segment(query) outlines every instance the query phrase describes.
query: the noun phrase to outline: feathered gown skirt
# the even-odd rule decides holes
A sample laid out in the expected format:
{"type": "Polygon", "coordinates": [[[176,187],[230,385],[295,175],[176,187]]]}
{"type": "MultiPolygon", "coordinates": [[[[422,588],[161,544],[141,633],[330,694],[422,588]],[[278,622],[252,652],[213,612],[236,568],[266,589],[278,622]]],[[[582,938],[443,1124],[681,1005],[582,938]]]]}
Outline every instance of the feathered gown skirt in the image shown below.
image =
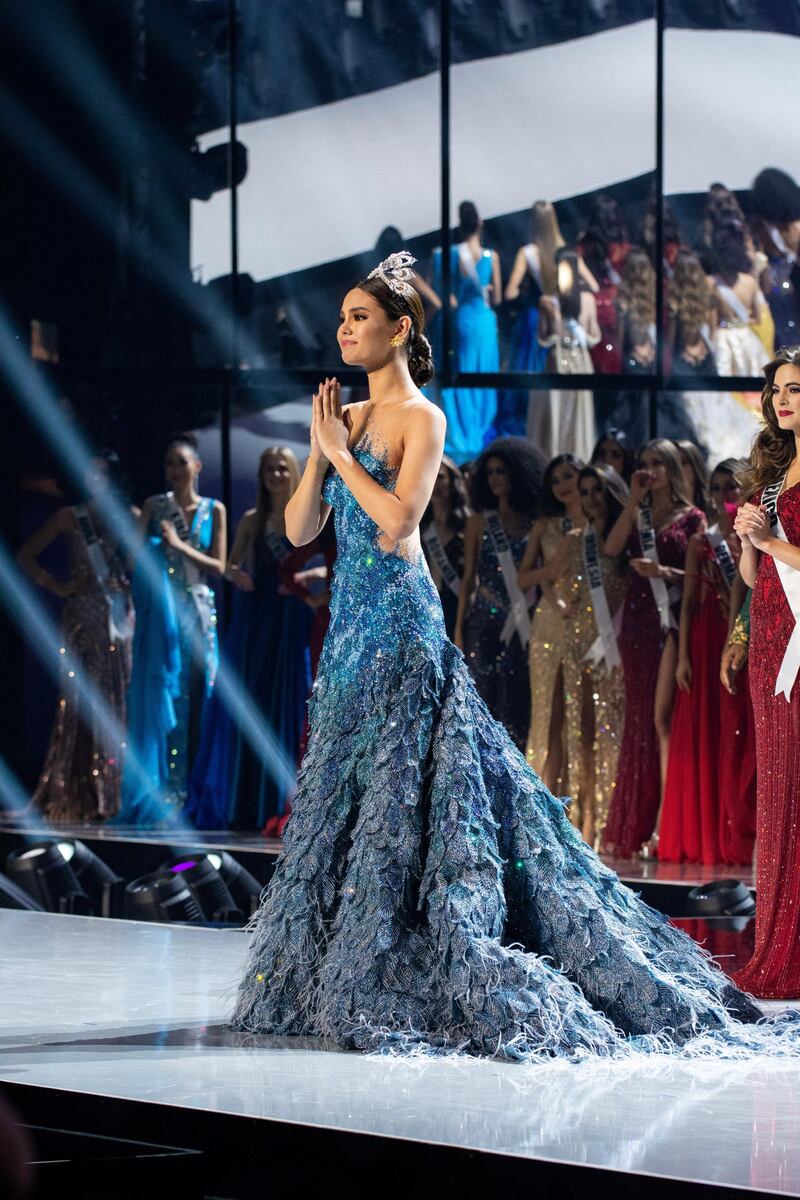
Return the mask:
{"type": "MultiPolygon", "coordinates": [[[[254,934],[232,1020],[235,1029],[263,1034],[321,1036],[342,1047],[405,1054],[460,1052],[517,1059],[660,1051],[741,1056],[767,1044],[778,1053],[798,1053],[797,1024],[755,1025],[761,1014],[690,938],[637,898],[593,853],[480,698],[461,654],[445,637],[440,603],[424,563],[382,553],[348,500],[338,475],[322,494],[336,506],[339,557],[334,581],[331,622],[310,704],[311,735],[281,856],[254,920],[254,934]]],[[[366,469],[376,469],[377,459],[363,451],[366,469]]]]}

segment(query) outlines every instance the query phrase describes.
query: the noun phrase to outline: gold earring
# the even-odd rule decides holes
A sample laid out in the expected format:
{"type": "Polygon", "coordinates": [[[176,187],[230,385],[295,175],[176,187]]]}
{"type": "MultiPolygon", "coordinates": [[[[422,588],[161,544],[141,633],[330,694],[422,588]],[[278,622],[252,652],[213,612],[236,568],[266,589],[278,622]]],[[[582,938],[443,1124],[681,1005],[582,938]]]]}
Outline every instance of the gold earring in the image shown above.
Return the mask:
{"type": "Polygon", "coordinates": [[[391,338],[389,343],[391,347],[397,348],[404,344],[405,340],[404,336],[401,334],[397,334],[391,338]]]}

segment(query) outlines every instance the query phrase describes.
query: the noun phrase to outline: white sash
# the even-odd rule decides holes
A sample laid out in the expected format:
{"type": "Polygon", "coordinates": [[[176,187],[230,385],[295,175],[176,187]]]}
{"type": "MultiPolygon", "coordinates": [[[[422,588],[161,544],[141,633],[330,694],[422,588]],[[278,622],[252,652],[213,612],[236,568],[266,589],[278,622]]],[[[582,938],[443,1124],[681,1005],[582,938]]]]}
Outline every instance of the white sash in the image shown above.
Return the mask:
{"type": "Polygon", "coordinates": [[[543,291],[541,268],[540,260],[535,252],[535,248],[533,244],[528,244],[523,247],[523,251],[529,271],[541,291],[543,291]]]}
{"type": "MultiPolygon", "coordinates": [[[[774,695],[783,694],[789,703],[792,689],[800,668],[800,571],[774,558],[775,566],[795,622],[777,677],[774,695]]],[[[777,510],[777,501],[785,481],[785,476],[764,488],[761,503],[769,514],[774,533],[781,540],[788,543],[788,539],[782,526],[777,510]]]]}
{"type": "Polygon", "coordinates": [[[725,537],[721,534],[718,523],[706,531],[706,536],[714,554],[715,559],[725,582],[730,590],[737,575],[737,567],[725,537]]]}
{"type": "MultiPolygon", "coordinates": [[[[643,502],[639,505],[638,522],[638,527],[643,556],[656,565],[660,565],[657,550],[657,543],[655,531],[653,526],[651,509],[649,503],[643,502]]],[[[670,596],[664,580],[659,577],[651,577],[649,581],[653,597],[658,611],[661,627],[664,632],[677,628],[670,606],[670,596]]]]}
{"type": "Polygon", "coordinates": [[[504,528],[496,511],[487,511],[484,515],[491,542],[503,575],[504,585],[511,608],[501,634],[501,640],[507,645],[511,643],[515,629],[524,648],[528,645],[531,633],[531,624],[526,600],[517,582],[517,569],[504,528]]]}
{"type": "Polygon", "coordinates": [[[457,244],[457,249],[460,262],[465,274],[473,283],[482,295],[487,306],[490,306],[489,293],[489,286],[481,283],[477,268],[477,265],[467,244],[464,242],[457,244]]]}
{"type": "Polygon", "coordinates": [[[110,567],[98,538],[95,527],[88,509],[85,505],[77,505],[73,510],[79,532],[84,542],[86,553],[97,584],[103,594],[108,610],[108,619],[109,639],[112,644],[129,640],[133,635],[133,621],[128,596],[124,591],[118,590],[113,591],[109,589],[110,567]]]}
{"type": "MultiPolygon", "coordinates": [[[[185,555],[183,565],[186,584],[191,594],[200,619],[203,632],[207,633],[211,624],[211,588],[203,582],[200,568],[196,562],[185,555]]],[[[162,507],[166,514],[166,519],[171,520],[182,542],[190,542],[191,532],[183,511],[176,501],[173,491],[161,496],[162,507]]],[[[199,504],[204,503],[201,498],[199,504]]]]}
{"type": "Polygon", "coordinates": [[[590,591],[593,611],[598,635],[592,645],[584,656],[584,660],[596,667],[604,658],[608,671],[621,665],[621,658],[617,641],[617,618],[621,622],[622,607],[618,611],[616,617],[612,619],[603,581],[599,542],[596,530],[591,525],[586,528],[583,537],[583,550],[585,570],[590,591]]]}
{"type": "Polygon", "coordinates": [[[736,294],[731,287],[717,280],[717,290],[738,319],[745,325],[749,324],[750,313],[744,304],[736,294]]]}
{"type": "Polygon", "coordinates": [[[437,532],[435,523],[432,519],[422,533],[422,537],[445,582],[455,596],[459,598],[461,579],[448,557],[437,532]]]}

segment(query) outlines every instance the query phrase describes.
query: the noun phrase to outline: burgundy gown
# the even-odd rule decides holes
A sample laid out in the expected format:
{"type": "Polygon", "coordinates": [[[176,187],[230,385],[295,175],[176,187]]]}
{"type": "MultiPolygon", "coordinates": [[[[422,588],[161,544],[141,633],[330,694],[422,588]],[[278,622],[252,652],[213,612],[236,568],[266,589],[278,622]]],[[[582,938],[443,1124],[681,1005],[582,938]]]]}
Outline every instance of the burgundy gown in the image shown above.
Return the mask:
{"type": "MultiPolygon", "coordinates": [[[[625,718],[616,785],[611,801],[604,845],[620,857],[633,857],[654,832],[660,800],[660,772],[658,744],[654,720],[655,697],[658,668],[665,641],[649,580],[632,572],[624,604],[619,644],[625,679],[625,718]]],[[[690,507],[656,536],[660,565],[683,570],[689,538],[704,526],[705,518],[700,510],[690,507]]],[[[634,532],[631,539],[631,552],[634,557],[642,556],[638,533],[634,532]]],[[[677,620],[680,601],[672,608],[677,620]]]]}
{"type": "MultiPolygon", "coordinates": [[[[795,682],[789,703],[783,695],[774,696],[775,683],[785,650],[795,624],[772,557],[762,553],[752,599],[749,662],[751,694],[755,718],[757,777],[757,811],[756,940],[753,958],[736,977],[738,985],[757,997],[768,999],[800,999],[800,682],[795,682]]],[[[794,546],[800,545],[800,485],[793,485],[778,498],[778,512],[787,538],[794,546]]],[[[751,503],[760,503],[759,495],[751,503]]]]}
{"type": "Polygon", "coordinates": [[[720,659],[727,639],[729,592],[708,541],[704,537],[690,639],[692,680],[690,692],[678,691],[672,723],[669,760],[661,822],[658,855],[661,861],[740,865],[751,864],[755,831],[755,740],[746,666],[740,674],[735,695],[730,695],[719,680],[720,659]]]}

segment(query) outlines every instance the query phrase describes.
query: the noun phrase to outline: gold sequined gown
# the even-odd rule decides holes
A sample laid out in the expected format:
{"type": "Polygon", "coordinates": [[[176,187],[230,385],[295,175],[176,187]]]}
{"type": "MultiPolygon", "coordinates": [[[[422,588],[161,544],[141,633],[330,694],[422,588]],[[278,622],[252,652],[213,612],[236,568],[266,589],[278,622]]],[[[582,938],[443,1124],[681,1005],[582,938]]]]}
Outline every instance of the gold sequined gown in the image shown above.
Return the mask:
{"type": "MultiPolygon", "coordinates": [[[[611,673],[602,659],[596,666],[585,662],[585,656],[597,637],[597,630],[589,586],[585,571],[582,537],[573,537],[567,576],[569,598],[575,602],[575,615],[564,621],[564,657],[565,729],[567,775],[572,802],[568,814],[579,829],[583,827],[585,802],[591,802],[596,845],[600,841],[607,819],[611,796],[615,785],[624,716],[624,686],[621,666],[611,673]],[[594,780],[590,798],[585,796],[591,781],[592,765],[594,780]]],[[[620,569],[619,560],[600,554],[604,586],[612,619],[623,602],[627,581],[626,573],[620,569]]]]}
{"type": "MultiPolygon", "coordinates": [[[[564,687],[559,672],[564,665],[566,620],[547,595],[568,600],[570,592],[568,579],[564,577],[548,589],[548,594],[543,594],[533,614],[531,636],[529,644],[529,663],[531,698],[530,721],[526,752],[527,761],[539,775],[543,774],[548,755],[551,721],[557,687],[564,687]]],[[[556,551],[563,535],[562,517],[544,518],[545,526],[541,540],[542,563],[547,563],[556,551]]],[[[566,740],[562,727],[562,761],[564,768],[561,778],[557,781],[556,790],[565,794],[568,781],[566,771],[566,740]]]]}
{"type": "MultiPolygon", "coordinates": [[[[96,719],[89,725],[79,716],[77,675],[70,676],[70,664],[65,657],[54,724],[42,772],[31,802],[49,823],[102,821],[115,815],[119,808],[121,771],[124,743],[110,740],[96,719]]],[[[104,702],[108,714],[124,734],[126,719],[126,694],[131,668],[131,640],[111,642],[107,600],[92,571],[83,539],[76,525],[68,540],[70,579],[79,581],[79,591],[65,600],[62,621],[64,643],[78,661],[77,671],[83,671],[104,702]]],[[[98,539],[110,566],[109,590],[131,592],[122,559],[97,529],[98,539]]]]}

